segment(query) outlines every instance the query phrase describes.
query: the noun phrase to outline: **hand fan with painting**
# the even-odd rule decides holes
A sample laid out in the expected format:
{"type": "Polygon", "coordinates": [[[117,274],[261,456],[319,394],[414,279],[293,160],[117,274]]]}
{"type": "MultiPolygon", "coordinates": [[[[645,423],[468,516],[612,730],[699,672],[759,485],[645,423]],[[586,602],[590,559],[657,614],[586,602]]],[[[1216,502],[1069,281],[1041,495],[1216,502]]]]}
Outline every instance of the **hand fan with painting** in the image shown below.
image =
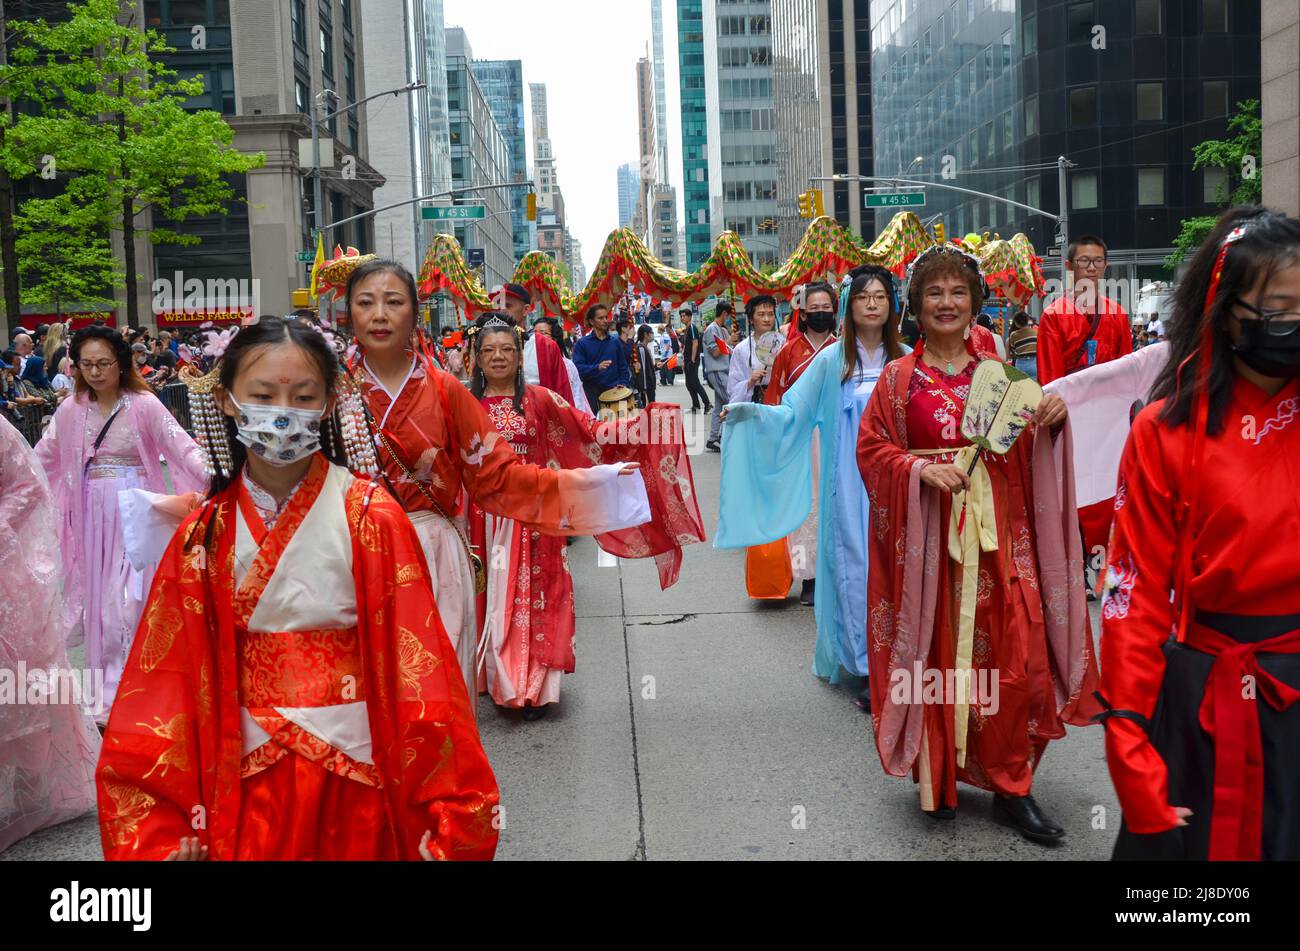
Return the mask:
{"type": "Polygon", "coordinates": [[[1005,455],[1031,422],[1043,397],[1043,391],[1037,382],[1015,367],[993,360],[984,360],[976,367],[961,424],[963,436],[980,449],[1005,455]]]}

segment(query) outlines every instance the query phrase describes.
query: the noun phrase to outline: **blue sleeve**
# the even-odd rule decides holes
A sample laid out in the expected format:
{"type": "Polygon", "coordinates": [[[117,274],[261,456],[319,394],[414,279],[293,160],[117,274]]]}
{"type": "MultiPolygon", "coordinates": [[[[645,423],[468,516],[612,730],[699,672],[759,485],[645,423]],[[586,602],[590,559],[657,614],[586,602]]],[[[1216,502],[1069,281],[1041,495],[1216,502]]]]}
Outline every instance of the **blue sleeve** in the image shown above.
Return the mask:
{"type": "Polygon", "coordinates": [[[730,405],[722,447],[722,468],[716,548],[738,548],[767,543],[791,534],[808,516],[812,506],[811,436],[819,423],[827,380],[837,383],[835,360],[816,360],[775,406],[747,403],[730,405]]]}

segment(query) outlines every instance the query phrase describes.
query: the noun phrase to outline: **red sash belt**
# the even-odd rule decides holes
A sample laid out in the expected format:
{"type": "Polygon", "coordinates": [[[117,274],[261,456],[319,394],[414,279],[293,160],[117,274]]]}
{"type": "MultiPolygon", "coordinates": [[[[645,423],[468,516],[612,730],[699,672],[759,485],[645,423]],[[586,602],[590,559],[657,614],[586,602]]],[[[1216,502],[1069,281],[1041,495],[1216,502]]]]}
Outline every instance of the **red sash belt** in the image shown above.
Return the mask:
{"type": "Polygon", "coordinates": [[[1260,860],[1264,787],[1264,767],[1257,697],[1281,712],[1300,699],[1299,691],[1280,681],[1259,666],[1258,653],[1287,654],[1300,653],[1300,629],[1263,641],[1244,644],[1204,625],[1189,624],[1185,646],[1216,656],[1199,714],[1200,723],[1215,742],[1213,808],[1209,854],[1211,860],[1260,860]],[[1248,676],[1253,683],[1253,690],[1248,690],[1248,676]]]}

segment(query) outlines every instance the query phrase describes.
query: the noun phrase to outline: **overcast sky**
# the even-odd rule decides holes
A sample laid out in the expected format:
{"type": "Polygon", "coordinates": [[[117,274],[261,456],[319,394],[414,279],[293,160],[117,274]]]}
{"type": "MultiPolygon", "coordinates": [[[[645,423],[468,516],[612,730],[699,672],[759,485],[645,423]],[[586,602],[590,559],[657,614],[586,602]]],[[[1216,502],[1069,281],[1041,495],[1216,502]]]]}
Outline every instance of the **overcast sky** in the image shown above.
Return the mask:
{"type": "MultiPolygon", "coordinates": [[[[590,273],[608,236],[618,226],[617,167],[639,159],[636,61],[646,53],[651,37],[650,0],[553,0],[549,4],[516,0],[445,0],[445,25],[464,27],[475,59],[521,59],[523,64],[528,156],[531,166],[534,148],[528,83],[547,84],[549,129],[569,228],[582,244],[582,255],[590,273]]],[[[675,0],[663,0],[670,182],[681,190],[680,119],[675,0]]]]}

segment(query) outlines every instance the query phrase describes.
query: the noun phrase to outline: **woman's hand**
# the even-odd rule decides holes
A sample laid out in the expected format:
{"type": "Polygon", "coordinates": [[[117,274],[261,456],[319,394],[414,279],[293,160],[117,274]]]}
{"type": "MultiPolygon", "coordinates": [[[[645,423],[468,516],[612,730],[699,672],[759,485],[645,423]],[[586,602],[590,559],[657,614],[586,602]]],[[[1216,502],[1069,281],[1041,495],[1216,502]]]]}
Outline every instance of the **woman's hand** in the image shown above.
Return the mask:
{"type": "Polygon", "coordinates": [[[426,830],[422,837],[418,846],[419,853],[424,861],[435,861],[437,860],[429,849],[429,845],[433,835],[431,830],[426,830]]]}
{"type": "Polygon", "coordinates": [[[640,463],[632,462],[630,463],[625,463],[618,473],[619,476],[625,476],[630,475],[640,470],[641,466],[640,463]]]}
{"type": "Polygon", "coordinates": [[[185,837],[180,839],[178,849],[171,852],[163,861],[196,861],[207,860],[209,856],[209,846],[201,845],[199,837],[185,837]]]}
{"type": "Polygon", "coordinates": [[[970,487],[970,479],[965,470],[955,465],[947,464],[929,463],[921,469],[920,480],[925,484],[934,488],[951,493],[963,491],[970,487]]]}
{"type": "Polygon", "coordinates": [[[765,367],[761,367],[756,369],[751,373],[750,384],[751,387],[758,385],[767,371],[765,367]]]}
{"type": "Polygon", "coordinates": [[[1186,807],[1173,807],[1178,819],[1177,825],[1180,827],[1185,827],[1189,825],[1187,818],[1193,815],[1192,810],[1186,807]]]}
{"type": "Polygon", "coordinates": [[[1047,427],[1056,427],[1060,425],[1066,420],[1068,413],[1067,407],[1063,399],[1055,394],[1045,394],[1035,414],[1034,421],[1037,425],[1047,427]]]}

